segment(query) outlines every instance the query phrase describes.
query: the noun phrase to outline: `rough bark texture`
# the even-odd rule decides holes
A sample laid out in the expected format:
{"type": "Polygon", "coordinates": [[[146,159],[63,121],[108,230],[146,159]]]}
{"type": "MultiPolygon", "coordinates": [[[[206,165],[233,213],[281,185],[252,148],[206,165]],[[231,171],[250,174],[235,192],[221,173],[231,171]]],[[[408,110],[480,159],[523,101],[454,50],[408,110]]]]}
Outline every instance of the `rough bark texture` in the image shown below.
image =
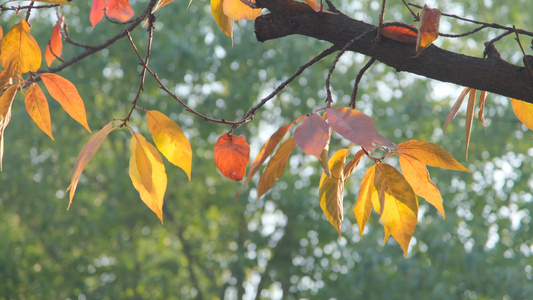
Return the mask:
{"type": "Polygon", "coordinates": [[[526,67],[511,64],[501,59],[496,50],[492,47],[487,59],[468,56],[448,51],[431,45],[417,57],[413,57],[415,53],[415,45],[399,42],[383,37],[379,43],[373,43],[378,30],[376,26],[352,19],[341,13],[336,14],[317,13],[304,3],[287,0],[257,0],[258,5],[267,9],[271,12],[256,19],[255,24],[256,38],[261,42],[290,35],[297,34],[327,41],[342,49],[353,38],[364,35],[348,49],[372,57],[385,64],[394,68],[398,71],[413,73],[443,82],[448,82],[489,92],[533,103],[533,79],[529,77],[526,67]]]}

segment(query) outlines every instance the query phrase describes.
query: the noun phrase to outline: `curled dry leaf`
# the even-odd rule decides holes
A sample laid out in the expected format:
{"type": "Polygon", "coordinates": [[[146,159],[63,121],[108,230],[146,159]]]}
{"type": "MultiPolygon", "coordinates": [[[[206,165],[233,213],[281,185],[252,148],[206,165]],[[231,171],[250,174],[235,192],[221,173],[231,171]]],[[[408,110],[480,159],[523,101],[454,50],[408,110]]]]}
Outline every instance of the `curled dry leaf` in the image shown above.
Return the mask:
{"type": "Polygon", "coordinates": [[[473,118],[475,106],[475,102],[476,94],[477,90],[473,89],[470,93],[467,107],[467,111],[465,128],[466,150],[466,159],[468,159],[469,141],[470,143],[471,131],[473,122],[473,118]]]}
{"type": "Polygon", "coordinates": [[[464,100],[464,99],[473,89],[468,87],[463,90],[458,98],[454,104],[451,110],[446,119],[443,127],[443,131],[445,131],[447,127],[455,117],[457,114],[464,100]]]}
{"type": "Polygon", "coordinates": [[[425,4],[420,15],[420,21],[417,39],[416,46],[416,57],[428,46],[437,39],[441,13],[438,9],[431,9],[425,4]]]}
{"type": "Polygon", "coordinates": [[[250,149],[244,137],[245,136],[236,136],[228,132],[220,137],[215,144],[214,151],[215,163],[220,172],[226,177],[233,180],[238,181],[242,180],[246,172],[246,167],[249,161],[250,149]]]}
{"type": "Polygon", "coordinates": [[[17,84],[11,86],[6,90],[3,93],[0,97],[0,171],[4,170],[3,169],[3,165],[4,143],[4,133],[6,128],[10,121],[11,117],[12,104],[17,92],[19,85],[17,84]]]}

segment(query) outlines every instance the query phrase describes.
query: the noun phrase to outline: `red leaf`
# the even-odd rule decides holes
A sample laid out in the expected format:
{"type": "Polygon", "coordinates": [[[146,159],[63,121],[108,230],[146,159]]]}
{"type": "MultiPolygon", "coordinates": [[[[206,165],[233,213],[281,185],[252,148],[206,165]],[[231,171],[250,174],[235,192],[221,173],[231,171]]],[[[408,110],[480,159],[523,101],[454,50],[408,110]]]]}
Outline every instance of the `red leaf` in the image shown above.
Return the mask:
{"type": "Polygon", "coordinates": [[[297,146],[302,149],[303,152],[307,154],[312,155],[319,159],[321,154],[328,142],[330,137],[330,128],[327,122],[325,122],[320,116],[313,114],[304,119],[300,126],[297,127],[294,133],[294,140],[297,146]]]}
{"type": "Polygon", "coordinates": [[[129,0],[108,0],[106,13],[108,17],[116,19],[122,22],[125,22],[129,20],[134,16],[134,12],[129,3],[129,0]]]}
{"type": "Polygon", "coordinates": [[[104,15],[104,10],[106,6],[106,0],[93,0],[93,2],[91,8],[90,17],[90,21],[93,27],[101,20],[104,15]]]}
{"type": "Polygon", "coordinates": [[[62,43],[61,35],[60,31],[59,22],[53,28],[53,30],[49,43],[46,48],[45,55],[45,59],[47,63],[48,66],[52,65],[51,64],[56,58],[61,56],[63,44],[62,43]]]}
{"type": "Polygon", "coordinates": [[[243,179],[246,172],[246,167],[249,161],[250,149],[244,137],[245,136],[235,136],[229,133],[221,136],[217,141],[214,148],[214,154],[216,166],[223,175],[228,178],[237,181],[239,181],[243,179]]]}
{"type": "Polygon", "coordinates": [[[417,38],[417,30],[415,26],[405,24],[405,26],[413,27],[411,28],[384,23],[381,33],[384,36],[396,41],[407,43],[416,44],[417,38]]]}

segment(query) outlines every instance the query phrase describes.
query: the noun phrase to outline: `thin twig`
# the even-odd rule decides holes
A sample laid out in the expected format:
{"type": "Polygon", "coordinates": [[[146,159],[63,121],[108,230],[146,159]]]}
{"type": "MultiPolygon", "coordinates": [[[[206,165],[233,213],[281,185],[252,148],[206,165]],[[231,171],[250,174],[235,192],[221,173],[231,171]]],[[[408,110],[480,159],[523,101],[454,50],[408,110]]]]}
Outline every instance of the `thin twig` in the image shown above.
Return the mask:
{"type": "Polygon", "coordinates": [[[355,109],[356,107],[358,87],[363,75],[373,64],[376,60],[377,59],[372,57],[361,69],[358,74],[355,81],[353,90],[350,103],[350,107],[351,109],[355,109]]]}
{"type": "Polygon", "coordinates": [[[531,79],[533,80],[533,69],[529,62],[528,56],[527,56],[523,47],[520,40],[518,32],[516,32],[516,28],[513,24],[513,28],[515,28],[516,40],[517,41],[524,56],[524,58],[523,60],[526,68],[531,79]]]}
{"type": "Polygon", "coordinates": [[[477,32],[483,29],[488,27],[488,26],[484,24],[471,31],[461,34],[450,34],[438,33],[438,35],[444,37],[457,38],[467,36],[477,32]]]}
{"type": "Polygon", "coordinates": [[[406,0],[402,0],[402,1],[404,4],[408,9],[412,15],[413,15],[414,19],[415,22],[419,22],[420,20],[419,15],[415,13],[405,1],[406,0]]]}
{"type": "Polygon", "coordinates": [[[379,42],[381,38],[381,34],[383,27],[383,21],[385,12],[386,0],[382,0],[381,11],[379,17],[378,28],[376,36],[374,40],[375,45],[376,44],[379,43],[379,42]]]}
{"type": "Polygon", "coordinates": [[[6,7],[2,5],[0,6],[0,10],[1,12],[8,11],[19,11],[25,9],[43,9],[57,7],[61,6],[59,4],[39,5],[35,5],[29,4],[31,5],[21,6],[14,6],[6,7]]]}

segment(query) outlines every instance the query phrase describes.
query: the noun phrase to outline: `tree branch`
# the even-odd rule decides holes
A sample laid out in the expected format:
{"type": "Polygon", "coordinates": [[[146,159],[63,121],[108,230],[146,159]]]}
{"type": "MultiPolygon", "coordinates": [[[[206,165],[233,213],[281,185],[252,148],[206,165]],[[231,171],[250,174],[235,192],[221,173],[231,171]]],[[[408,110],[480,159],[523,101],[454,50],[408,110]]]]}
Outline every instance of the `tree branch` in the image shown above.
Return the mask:
{"type": "Polygon", "coordinates": [[[415,45],[397,42],[384,37],[378,44],[373,43],[377,27],[351,18],[341,13],[336,15],[330,14],[316,13],[304,3],[297,2],[290,0],[257,0],[258,5],[266,8],[271,12],[257,18],[255,24],[256,38],[261,42],[295,34],[302,35],[329,42],[341,48],[355,37],[369,31],[373,32],[352,45],[348,49],[374,58],[398,71],[403,71],[423,76],[440,81],[453,83],[533,103],[533,83],[528,76],[526,68],[511,64],[498,57],[490,57],[486,59],[464,55],[444,50],[432,45],[415,58],[415,45]]]}

